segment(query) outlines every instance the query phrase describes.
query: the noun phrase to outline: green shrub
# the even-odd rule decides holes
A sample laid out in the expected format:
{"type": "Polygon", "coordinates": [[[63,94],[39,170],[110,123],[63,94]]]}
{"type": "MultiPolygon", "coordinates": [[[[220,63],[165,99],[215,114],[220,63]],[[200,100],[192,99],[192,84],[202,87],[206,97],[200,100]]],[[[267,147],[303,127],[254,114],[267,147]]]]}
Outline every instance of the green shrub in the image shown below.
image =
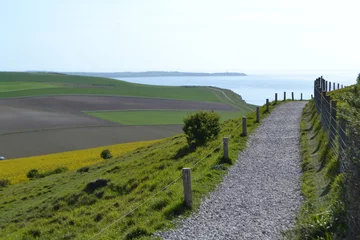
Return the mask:
{"type": "Polygon", "coordinates": [[[91,168],[86,166],[78,169],[77,170],[76,172],[80,173],[89,172],[90,169],[91,168]]]}
{"type": "Polygon", "coordinates": [[[10,184],[8,183],[10,183],[8,179],[0,179],[0,188],[6,187],[6,186],[10,184]]]}
{"type": "Polygon", "coordinates": [[[205,111],[199,111],[184,118],[184,123],[183,130],[186,135],[187,140],[188,144],[191,148],[195,148],[198,146],[204,145],[206,142],[214,138],[219,134],[220,130],[220,116],[216,112],[212,111],[211,112],[205,111]]]}
{"type": "Polygon", "coordinates": [[[109,159],[112,158],[112,154],[111,154],[110,150],[106,149],[102,151],[100,155],[101,157],[101,158],[105,159],[109,159]]]}
{"type": "Polygon", "coordinates": [[[68,171],[68,168],[64,167],[60,167],[53,170],[47,171],[43,173],[41,173],[36,169],[32,169],[27,173],[27,177],[32,180],[34,179],[43,178],[50,175],[62,173],[68,171]]]}
{"type": "Polygon", "coordinates": [[[27,178],[32,179],[30,180],[35,179],[37,179],[42,177],[42,173],[41,175],[37,169],[31,169],[27,174],[27,178]]]}

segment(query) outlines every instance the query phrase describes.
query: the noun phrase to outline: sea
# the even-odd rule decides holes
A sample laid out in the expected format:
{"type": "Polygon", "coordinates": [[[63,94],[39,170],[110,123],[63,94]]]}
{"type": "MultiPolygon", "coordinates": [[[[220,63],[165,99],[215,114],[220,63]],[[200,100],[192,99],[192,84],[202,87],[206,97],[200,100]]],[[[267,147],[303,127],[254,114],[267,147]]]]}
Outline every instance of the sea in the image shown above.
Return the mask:
{"type": "MultiPolygon", "coordinates": [[[[277,99],[282,100],[285,92],[286,92],[287,98],[291,98],[291,93],[294,92],[295,99],[300,99],[301,92],[303,95],[303,99],[310,99],[313,92],[314,80],[321,75],[315,73],[308,73],[304,74],[257,74],[245,76],[211,76],[201,77],[197,76],[191,77],[186,76],[178,77],[151,77],[129,78],[114,78],[134,83],[155,85],[172,86],[211,86],[228,89],[233,91],[240,95],[248,103],[256,105],[263,105],[268,98],[271,101],[275,99],[275,93],[279,94],[277,99]]],[[[328,81],[338,83],[341,85],[348,86],[356,83],[357,73],[353,72],[341,72],[337,73],[331,72],[322,76],[328,81]]]]}

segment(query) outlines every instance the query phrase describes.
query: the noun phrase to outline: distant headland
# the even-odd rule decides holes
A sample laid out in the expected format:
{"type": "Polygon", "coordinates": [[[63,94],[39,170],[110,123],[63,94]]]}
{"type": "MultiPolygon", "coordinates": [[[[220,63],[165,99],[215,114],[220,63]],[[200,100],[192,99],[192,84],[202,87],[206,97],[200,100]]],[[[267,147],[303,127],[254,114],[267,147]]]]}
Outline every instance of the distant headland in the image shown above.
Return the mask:
{"type": "Polygon", "coordinates": [[[147,71],[143,72],[64,72],[64,74],[78,75],[85,76],[105,77],[110,78],[118,78],[125,77],[123,78],[134,77],[169,77],[202,76],[247,76],[245,73],[229,72],[212,73],[194,72],[188,72],[168,71],[147,71]]]}

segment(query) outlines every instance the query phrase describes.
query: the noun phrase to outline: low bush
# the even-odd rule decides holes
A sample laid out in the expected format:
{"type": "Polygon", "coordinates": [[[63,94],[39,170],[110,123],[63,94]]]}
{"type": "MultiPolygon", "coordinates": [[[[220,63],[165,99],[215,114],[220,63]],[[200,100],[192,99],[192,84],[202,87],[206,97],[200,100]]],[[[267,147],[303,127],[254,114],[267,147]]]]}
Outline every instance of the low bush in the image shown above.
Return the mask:
{"type": "Polygon", "coordinates": [[[106,149],[102,151],[100,155],[102,159],[109,159],[113,157],[109,149],[106,149]]]}
{"type": "Polygon", "coordinates": [[[27,178],[32,179],[30,180],[37,179],[43,177],[43,175],[39,173],[40,172],[36,169],[31,169],[27,174],[27,178]]]}
{"type": "Polygon", "coordinates": [[[89,172],[90,168],[91,167],[86,167],[88,166],[80,168],[75,172],[81,173],[88,172],[89,172]]]}
{"type": "Polygon", "coordinates": [[[220,116],[216,112],[212,111],[211,112],[205,111],[199,111],[184,118],[184,123],[183,130],[186,135],[187,140],[189,147],[194,148],[203,145],[210,140],[214,138],[219,134],[220,130],[220,116]]]}
{"type": "Polygon", "coordinates": [[[62,173],[68,171],[68,168],[64,167],[60,167],[53,170],[47,171],[43,173],[41,173],[36,169],[32,169],[27,173],[27,177],[31,180],[45,177],[50,175],[62,173]]]}
{"type": "Polygon", "coordinates": [[[0,179],[0,188],[7,187],[5,186],[9,185],[10,181],[7,179],[0,179]]]}

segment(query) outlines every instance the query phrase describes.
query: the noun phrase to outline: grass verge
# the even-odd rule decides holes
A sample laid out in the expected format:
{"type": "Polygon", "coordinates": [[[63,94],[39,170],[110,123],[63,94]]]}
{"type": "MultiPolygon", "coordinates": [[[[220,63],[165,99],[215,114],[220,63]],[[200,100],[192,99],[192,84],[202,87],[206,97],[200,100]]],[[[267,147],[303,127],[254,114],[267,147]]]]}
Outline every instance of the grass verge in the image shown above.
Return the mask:
{"type": "Polygon", "coordinates": [[[328,136],[322,129],[319,116],[316,112],[315,106],[313,100],[306,105],[303,111],[303,117],[301,123],[301,143],[302,169],[303,173],[301,187],[304,200],[297,218],[296,225],[294,229],[285,233],[286,239],[323,239],[327,240],[336,239],[343,237],[345,233],[344,214],[344,204],[342,200],[343,192],[343,184],[344,178],[343,174],[339,174],[339,164],[337,156],[328,141],[328,136]]]}

